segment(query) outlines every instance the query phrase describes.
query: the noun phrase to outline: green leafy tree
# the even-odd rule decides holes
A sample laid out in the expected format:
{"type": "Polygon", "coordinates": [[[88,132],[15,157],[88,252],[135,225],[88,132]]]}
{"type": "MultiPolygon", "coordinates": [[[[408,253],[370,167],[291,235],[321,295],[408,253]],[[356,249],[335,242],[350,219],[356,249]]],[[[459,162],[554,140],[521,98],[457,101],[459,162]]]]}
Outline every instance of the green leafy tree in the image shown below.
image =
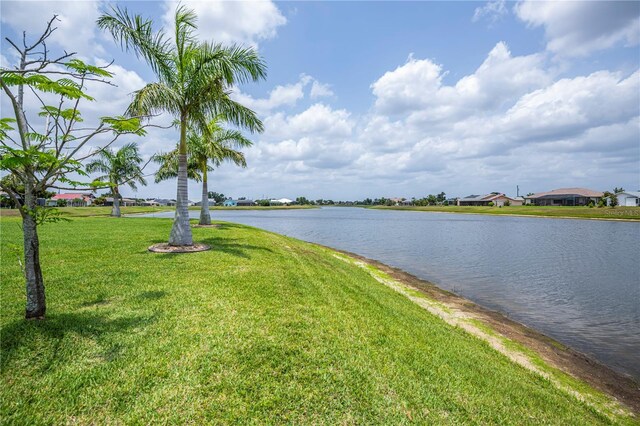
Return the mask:
{"type": "Polygon", "coordinates": [[[305,197],[303,196],[301,197],[297,197],[296,199],[296,203],[300,205],[308,205],[312,203],[305,197]]]}
{"type": "Polygon", "coordinates": [[[603,205],[609,204],[608,205],[611,207],[615,207],[619,204],[618,203],[617,193],[613,192],[605,191],[603,195],[602,200],[603,205]],[[608,203],[607,204],[607,199],[608,199],[608,203]]]}
{"type": "MultiPolygon", "coordinates": [[[[211,225],[209,204],[208,177],[208,172],[219,166],[224,162],[228,161],[242,167],[246,167],[246,162],[244,154],[234,148],[248,147],[252,145],[251,141],[244,137],[240,131],[221,128],[218,118],[209,122],[203,133],[191,132],[187,135],[188,169],[188,175],[195,180],[202,183],[201,211],[199,225],[211,225]]],[[[179,145],[174,151],[157,157],[161,165],[156,177],[157,182],[178,176],[178,164],[176,160],[179,156],[179,145]]]]}
{"type": "MultiPolygon", "coordinates": [[[[19,181],[13,176],[10,174],[0,179],[0,186],[4,188],[9,188],[12,193],[17,194],[19,199],[24,199],[25,189],[24,184],[19,181]]],[[[47,200],[56,195],[56,191],[38,190],[33,193],[34,197],[47,200]]],[[[2,207],[16,208],[17,206],[13,199],[9,196],[2,195],[3,200],[2,207]]]]}
{"type": "Polygon", "coordinates": [[[106,195],[99,195],[101,196],[97,197],[94,199],[92,204],[98,206],[102,206],[105,204],[106,200],[106,195]]]}
{"type": "Polygon", "coordinates": [[[227,200],[226,199],[225,195],[221,193],[215,192],[209,192],[208,194],[208,198],[211,199],[212,199],[218,204],[222,203],[227,200]]]}
{"type": "Polygon", "coordinates": [[[616,194],[620,193],[625,192],[625,189],[621,187],[615,187],[613,191],[614,194],[616,194]]]}
{"type": "Polygon", "coordinates": [[[142,166],[143,161],[136,143],[128,143],[116,151],[108,148],[99,150],[95,158],[85,166],[87,173],[100,173],[102,174],[95,180],[105,182],[109,185],[113,199],[113,204],[111,216],[117,217],[121,217],[120,204],[120,186],[127,184],[132,190],[137,190],[137,184],[145,186],[147,184],[143,174],[144,165],[142,166]]]}
{"type": "MultiPolygon", "coordinates": [[[[139,118],[103,117],[94,125],[84,123],[79,107],[81,102],[94,100],[85,90],[88,82],[108,84],[112,75],[107,68],[89,65],[66,52],[58,56],[53,56],[47,45],[47,40],[55,30],[54,24],[58,17],[54,16],[48,23],[43,33],[33,44],[27,44],[26,33],[20,45],[7,38],[7,42],[16,51],[17,65],[8,68],[0,67],[0,84],[3,96],[7,96],[13,116],[0,118],[0,169],[7,172],[15,186],[0,183],[0,188],[10,196],[21,212],[24,249],[24,271],[26,286],[26,318],[44,318],[46,311],[45,289],[39,254],[40,244],[38,234],[39,225],[61,219],[54,209],[48,209],[37,206],[37,194],[50,188],[59,189],[78,189],[84,183],[72,180],[70,176],[77,175],[87,177],[81,163],[96,152],[83,155],[85,147],[100,136],[107,146],[116,141],[120,135],[134,133],[140,135],[144,133],[139,118]],[[40,107],[40,111],[26,110],[33,102],[40,107]],[[23,188],[23,193],[15,192],[18,186],[23,188]],[[43,122],[36,125],[39,116],[43,122]]],[[[97,183],[89,187],[95,190],[97,183]]]]}
{"type": "Polygon", "coordinates": [[[158,81],[147,85],[136,92],[129,108],[129,115],[145,115],[169,113],[179,120],[180,136],[178,156],[178,179],[176,214],[169,239],[169,245],[193,245],[188,211],[187,136],[188,128],[204,130],[210,118],[222,115],[225,120],[251,131],[262,131],[263,125],[254,112],[231,99],[229,95],[234,85],[266,78],[266,65],[254,49],[235,46],[228,47],[196,40],[195,35],[197,17],[193,11],[181,6],[176,9],[172,39],[168,38],[162,30],[154,33],[151,21],[144,19],[138,15],[130,16],[126,9],[116,8],[98,19],[98,26],[110,33],[125,50],[132,50],[146,61],[156,75],[158,81]]]}

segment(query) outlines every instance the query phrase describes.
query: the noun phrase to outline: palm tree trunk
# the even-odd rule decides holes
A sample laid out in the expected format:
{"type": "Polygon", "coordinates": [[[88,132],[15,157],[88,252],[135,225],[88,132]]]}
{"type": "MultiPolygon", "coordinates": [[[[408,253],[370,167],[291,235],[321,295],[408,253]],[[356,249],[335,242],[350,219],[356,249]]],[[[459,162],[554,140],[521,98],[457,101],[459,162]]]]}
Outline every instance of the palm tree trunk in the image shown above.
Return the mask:
{"type": "Polygon", "coordinates": [[[116,217],[121,217],[120,204],[119,190],[117,186],[115,186],[112,191],[113,195],[113,205],[112,209],[111,216],[116,217]]]}
{"type": "Polygon", "coordinates": [[[188,246],[193,245],[192,231],[189,223],[188,200],[187,158],[186,135],[186,114],[182,114],[181,118],[180,131],[181,129],[178,162],[178,182],[176,202],[176,213],[169,239],[169,245],[178,246],[188,246]]]}
{"type": "Polygon", "coordinates": [[[36,198],[32,191],[31,185],[28,182],[25,186],[25,205],[26,213],[23,214],[24,257],[25,263],[24,270],[26,281],[26,293],[27,299],[25,315],[26,319],[41,319],[45,317],[46,307],[45,291],[39,256],[39,240],[37,230],[37,223],[33,214],[36,207],[36,198]]]}
{"type": "Polygon", "coordinates": [[[207,165],[205,160],[201,166],[202,168],[203,183],[202,186],[202,199],[199,225],[211,225],[211,220],[209,206],[208,194],[207,171],[207,165]]]}

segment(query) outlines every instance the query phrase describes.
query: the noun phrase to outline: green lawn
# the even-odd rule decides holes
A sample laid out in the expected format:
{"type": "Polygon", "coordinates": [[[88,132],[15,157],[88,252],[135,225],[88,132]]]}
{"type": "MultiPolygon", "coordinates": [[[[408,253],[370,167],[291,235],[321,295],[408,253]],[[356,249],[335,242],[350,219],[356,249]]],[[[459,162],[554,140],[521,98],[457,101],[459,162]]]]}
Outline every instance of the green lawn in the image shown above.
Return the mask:
{"type": "Polygon", "coordinates": [[[48,298],[47,321],[23,321],[24,298],[23,283],[15,251],[21,240],[18,218],[1,217],[1,349],[0,424],[169,424],[200,423],[275,424],[401,424],[415,422],[426,424],[590,424],[633,423],[631,417],[604,414],[502,356],[483,341],[449,325],[400,294],[375,280],[366,270],[335,257],[330,250],[249,227],[225,223],[220,228],[194,228],[194,239],[213,245],[212,251],[182,255],[154,254],[145,250],[150,244],[166,240],[172,222],[167,219],[121,218],[78,218],[41,228],[41,251],[48,298]]]}
{"type": "Polygon", "coordinates": [[[368,208],[382,209],[405,210],[433,212],[466,213],[500,215],[516,215],[571,218],[592,219],[613,219],[640,220],[640,207],[618,207],[612,208],[608,207],[602,208],[576,207],[546,206],[519,206],[497,207],[463,206],[373,206],[368,208]]]}
{"type": "MultiPolygon", "coordinates": [[[[65,217],[87,217],[110,216],[113,207],[95,206],[89,207],[57,207],[56,209],[62,213],[65,217]]],[[[224,207],[222,206],[210,207],[210,210],[273,210],[296,209],[302,209],[317,208],[316,206],[304,205],[294,205],[292,206],[275,206],[231,207],[224,207]]],[[[121,207],[121,215],[151,213],[169,211],[174,211],[176,207],[142,206],[131,206],[127,207],[121,207]]],[[[0,216],[9,217],[20,217],[18,209],[0,209],[0,216]]],[[[200,210],[200,206],[191,206],[188,210],[200,210]]]]}
{"type": "MultiPolygon", "coordinates": [[[[64,217],[85,217],[110,216],[113,207],[95,206],[90,207],[55,207],[64,217]]],[[[125,215],[130,214],[154,213],[156,212],[171,211],[175,209],[171,207],[133,206],[128,207],[121,207],[121,214],[125,215]]],[[[0,216],[9,217],[19,217],[21,213],[16,209],[0,209],[0,216]]]]}

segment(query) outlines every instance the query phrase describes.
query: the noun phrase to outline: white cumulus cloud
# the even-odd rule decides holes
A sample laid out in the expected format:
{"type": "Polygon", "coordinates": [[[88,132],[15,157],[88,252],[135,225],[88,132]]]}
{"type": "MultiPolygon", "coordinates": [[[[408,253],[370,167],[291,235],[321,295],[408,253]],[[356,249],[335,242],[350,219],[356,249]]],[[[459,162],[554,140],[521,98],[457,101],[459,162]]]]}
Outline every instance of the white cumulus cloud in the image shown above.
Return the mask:
{"type": "Polygon", "coordinates": [[[547,49],[562,56],[583,56],[595,51],[609,48],[617,44],[636,45],[640,42],[640,3],[636,1],[542,1],[524,0],[517,4],[514,9],[515,13],[521,20],[534,27],[540,26],[544,27],[547,40],[547,49]]]}
{"type": "Polygon", "coordinates": [[[46,27],[47,22],[57,14],[57,19],[52,26],[57,28],[48,40],[49,45],[63,48],[70,52],[76,52],[83,57],[91,57],[105,52],[96,41],[96,21],[100,15],[99,1],[16,1],[10,0],[2,2],[2,12],[0,16],[0,23],[9,27],[19,34],[23,31],[27,31],[28,40],[36,41],[46,27]]]}
{"type": "Polygon", "coordinates": [[[203,39],[223,43],[237,43],[256,46],[262,40],[266,40],[275,37],[280,26],[285,25],[287,21],[274,2],[269,0],[249,1],[230,1],[216,0],[202,1],[186,0],[181,2],[169,1],[165,2],[165,10],[164,21],[167,28],[172,28],[177,5],[181,4],[195,11],[198,17],[198,34],[203,39]]]}
{"type": "Polygon", "coordinates": [[[261,115],[266,115],[275,110],[285,107],[293,107],[306,96],[305,93],[310,83],[312,88],[308,91],[308,97],[313,100],[322,97],[326,97],[333,96],[330,85],[322,83],[310,76],[304,73],[300,75],[299,80],[295,83],[274,86],[266,98],[255,98],[238,90],[237,88],[233,91],[232,98],[255,111],[261,115]]]}
{"type": "Polygon", "coordinates": [[[484,6],[476,8],[472,19],[473,23],[485,18],[489,20],[491,23],[495,23],[509,13],[506,4],[506,0],[495,0],[491,1],[488,1],[484,6]]]}

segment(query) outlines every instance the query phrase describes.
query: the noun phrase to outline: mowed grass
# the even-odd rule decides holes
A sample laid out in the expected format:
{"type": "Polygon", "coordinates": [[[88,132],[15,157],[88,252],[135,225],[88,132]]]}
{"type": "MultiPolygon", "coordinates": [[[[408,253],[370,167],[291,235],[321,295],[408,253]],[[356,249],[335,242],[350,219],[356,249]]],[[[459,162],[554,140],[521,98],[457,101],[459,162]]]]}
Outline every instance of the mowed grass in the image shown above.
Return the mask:
{"type": "Polygon", "coordinates": [[[543,379],[516,365],[477,338],[447,324],[380,283],[365,270],[334,257],[333,251],[249,227],[225,223],[219,228],[194,228],[195,240],[213,245],[212,251],[188,254],[158,254],[147,252],[148,245],[166,240],[172,222],[167,219],[121,218],[81,218],[41,227],[42,263],[47,286],[48,308],[46,321],[23,321],[24,299],[23,281],[15,252],[21,240],[18,218],[1,218],[1,350],[0,423],[5,424],[204,424],[409,424],[593,424],[632,423],[630,417],[609,418],[543,379]]]}
{"type": "MultiPolygon", "coordinates": [[[[91,206],[89,207],[56,207],[55,209],[64,217],[90,217],[109,216],[111,215],[112,207],[99,206],[91,206]]],[[[129,206],[125,207],[121,207],[121,215],[133,214],[156,213],[158,212],[173,211],[173,207],[140,206],[139,206],[129,206]]],[[[20,212],[16,209],[0,209],[0,217],[20,217],[20,212]]]]}
{"type": "Polygon", "coordinates": [[[498,215],[515,215],[569,218],[596,219],[609,219],[640,220],[640,207],[614,207],[592,208],[580,206],[571,207],[555,206],[510,206],[504,207],[472,206],[373,206],[367,208],[402,210],[410,210],[430,212],[466,213],[498,215]]]}
{"type": "MultiPolygon", "coordinates": [[[[112,207],[98,206],[91,206],[89,207],[56,207],[55,209],[61,213],[63,217],[88,217],[111,216],[112,207]]],[[[293,205],[291,206],[261,206],[237,207],[211,206],[209,210],[277,210],[300,209],[306,209],[317,208],[316,206],[306,205],[293,205]]],[[[175,207],[171,206],[167,207],[155,206],[128,206],[126,207],[121,207],[121,214],[124,215],[154,213],[170,211],[174,211],[175,207]]],[[[16,209],[0,209],[0,217],[20,217],[20,212],[16,209]]],[[[200,206],[191,206],[188,210],[200,210],[200,206]]]]}

